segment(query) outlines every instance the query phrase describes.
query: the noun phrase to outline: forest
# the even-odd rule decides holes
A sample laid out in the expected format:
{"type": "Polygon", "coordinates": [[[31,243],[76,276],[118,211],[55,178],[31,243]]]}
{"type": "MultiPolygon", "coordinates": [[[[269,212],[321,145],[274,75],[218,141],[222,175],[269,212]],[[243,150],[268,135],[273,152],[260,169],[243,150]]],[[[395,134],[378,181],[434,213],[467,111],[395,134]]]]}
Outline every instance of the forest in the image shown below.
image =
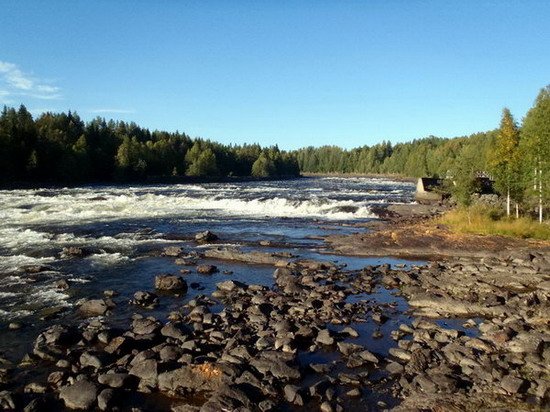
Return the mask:
{"type": "Polygon", "coordinates": [[[79,183],[123,181],[143,181],[149,177],[176,176],[214,177],[239,176],[268,177],[297,176],[301,173],[333,173],[382,174],[415,177],[424,176],[453,178],[456,197],[466,204],[475,188],[476,178],[482,175],[491,177],[498,192],[507,197],[508,213],[512,201],[527,205],[548,203],[548,185],[550,178],[550,85],[540,91],[533,105],[519,125],[508,108],[503,110],[501,125],[493,130],[455,138],[430,137],[392,145],[389,141],[347,150],[336,146],[308,147],[292,151],[284,151],[275,146],[264,148],[257,144],[225,145],[177,132],[151,131],[136,124],[98,118],[85,123],[75,112],[61,113],[44,113],[35,120],[23,105],[17,109],[4,107],[0,116],[0,179],[4,182],[79,183]]]}
{"type": "Polygon", "coordinates": [[[0,177],[5,182],[76,183],[123,181],[142,181],[149,177],[168,176],[184,176],[216,178],[222,176],[248,176],[261,177],[298,176],[300,172],[294,155],[280,150],[277,146],[263,148],[256,144],[246,145],[224,145],[199,138],[193,139],[184,133],[157,131],[152,132],[135,124],[98,118],[85,123],[75,112],[61,113],[44,113],[35,120],[23,104],[19,109],[4,107],[0,116],[0,177]]]}

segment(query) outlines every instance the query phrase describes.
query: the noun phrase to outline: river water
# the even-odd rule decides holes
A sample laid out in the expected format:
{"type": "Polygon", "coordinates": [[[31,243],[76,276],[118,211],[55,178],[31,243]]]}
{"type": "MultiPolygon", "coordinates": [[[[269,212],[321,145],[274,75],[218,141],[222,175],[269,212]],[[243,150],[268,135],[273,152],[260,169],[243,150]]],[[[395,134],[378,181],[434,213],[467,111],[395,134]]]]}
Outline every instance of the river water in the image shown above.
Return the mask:
{"type": "MultiPolygon", "coordinates": [[[[208,229],[220,237],[216,245],[237,246],[244,249],[287,253],[304,258],[334,261],[350,270],[357,270],[371,264],[408,265],[422,263],[389,258],[364,258],[333,255],[325,247],[322,237],[330,234],[363,231],[361,224],[377,218],[373,206],[391,203],[408,203],[413,201],[414,185],[406,182],[366,178],[305,178],[281,181],[179,185],[101,186],[66,188],[0,191],[0,355],[16,363],[29,349],[40,331],[54,323],[77,323],[82,321],[74,309],[83,298],[101,298],[105,289],[113,289],[119,292],[118,305],[107,321],[126,328],[132,314],[141,310],[126,303],[136,290],[153,290],[153,278],[160,273],[178,273],[182,267],[176,265],[173,258],[159,256],[164,247],[176,245],[191,251],[200,251],[209,246],[196,245],[194,234],[208,229]],[[70,246],[86,248],[91,254],[83,258],[62,257],[61,250],[70,246]],[[64,279],[70,284],[69,290],[59,290],[55,282],[64,279]],[[7,327],[12,322],[23,323],[23,329],[11,330],[7,327]],[[43,266],[39,272],[28,269],[34,266],[43,266]]],[[[207,276],[192,272],[184,276],[189,284],[196,283],[183,298],[163,296],[159,307],[143,313],[164,320],[167,314],[198,294],[211,294],[217,282],[231,279],[253,284],[273,285],[273,267],[232,262],[201,260],[218,266],[220,272],[207,276]]],[[[373,330],[381,328],[373,322],[355,325],[362,337],[359,342],[378,354],[386,355],[388,348],[395,345],[388,333],[400,323],[408,321],[406,300],[378,287],[373,294],[358,298],[393,304],[392,320],[381,327],[384,339],[372,339],[373,330]]]]}

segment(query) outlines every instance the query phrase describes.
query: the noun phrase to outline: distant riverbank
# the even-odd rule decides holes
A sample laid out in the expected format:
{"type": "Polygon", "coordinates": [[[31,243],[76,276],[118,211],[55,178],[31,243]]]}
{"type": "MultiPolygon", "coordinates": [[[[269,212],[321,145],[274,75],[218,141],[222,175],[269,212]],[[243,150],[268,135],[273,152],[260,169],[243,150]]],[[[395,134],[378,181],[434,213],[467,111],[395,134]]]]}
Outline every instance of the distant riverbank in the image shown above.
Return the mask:
{"type": "Polygon", "coordinates": [[[303,172],[302,175],[304,177],[323,177],[354,178],[362,178],[385,179],[390,179],[394,181],[409,182],[416,182],[416,178],[399,175],[391,174],[371,174],[349,173],[313,173],[303,172]]]}

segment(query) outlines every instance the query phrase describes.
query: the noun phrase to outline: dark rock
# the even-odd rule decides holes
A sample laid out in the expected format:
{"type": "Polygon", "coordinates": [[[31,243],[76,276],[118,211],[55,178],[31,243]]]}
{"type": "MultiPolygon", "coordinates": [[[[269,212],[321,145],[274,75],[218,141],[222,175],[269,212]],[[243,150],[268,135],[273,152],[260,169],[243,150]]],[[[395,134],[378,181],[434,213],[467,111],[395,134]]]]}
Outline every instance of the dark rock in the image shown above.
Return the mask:
{"type": "Polygon", "coordinates": [[[195,236],[195,240],[199,243],[201,244],[208,243],[215,241],[219,239],[218,236],[213,233],[209,231],[206,231],[198,233],[195,236]]]}
{"type": "Polygon", "coordinates": [[[504,390],[510,394],[516,394],[520,393],[525,392],[528,386],[528,382],[520,378],[515,377],[511,375],[508,375],[503,378],[501,382],[501,386],[504,390]]]}
{"type": "Polygon", "coordinates": [[[208,364],[202,364],[200,365],[186,365],[174,370],[162,373],[158,377],[159,390],[162,391],[176,394],[183,393],[188,390],[199,391],[206,391],[218,389],[222,382],[222,371],[216,365],[208,364]]]}
{"type": "Polygon", "coordinates": [[[119,296],[119,292],[118,292],[114,290],[106,290],[102,292],[105,297],[111,298],[119,296]]]}
{"type": "Polygon", "coordinates": [[[150,309],[156,307],[159,303],[159,299],[157,295],[153,293],[143,291],[139,291],[134,294],[134,299],[129,302],[135,305],[150,309]]]}
{"type": "Polygon", "coordinates": [[[79,310],[83,315],[90,316],[102,316],[106,314],[109,309],[109,307],[106,301],[102,299],[94,299],[92,300],[88,300],[84,302],[80,305],[79,310]]]}
{"type": "Polygon", "coordinates": [[[169,323],[162,327],[161,331],[161,335],[175,339],[181,341],[185,341],[190,331],[182,326],[169,323]]]}
{"type": "Polygon", "coordinates": [[[178,257],[183,253],[183,249],[181,247],[173,246],[168,246],[170,247],[165,247],[162,252],[163,256],[174,257],[178,257]]]}
{"type": "Polygon", "coordinates": [[[64,279],[60,279],[55,282],[55,287],[59,290],[68,290],[70,287],[69,283],[64,279]]]}
{"type": "Polygon", "coordinates": [[[81,367],[83,368],[87,367],[91,367],[95,369],[98,369],[102,367],[103,363],[98,356],[90,352],[83,352],[79,359],[81,367]]]}
{"type": "Polygon", "coordinates": [[[73,409],[81,409],[86,410],[90,409],[96,401],[97,393],[97,389],[96,385],[86,380],[80,380],[69,386],[62,387],[59,396],[64,402],[67,407],[73,409]]]}
{"type": "Polygon", "coordinates": [[[156,333],[161,327],[161,323],[155,319],[147,318],[137,318],[132,323],[132,330],[134,334],[139,335],[148,335],[156,333]]]}
{"type": "Polygon", "coordinates": [[[315,340],[316,342],[317,343],[329,346],[334,344],[334,339],[331,335],[330,331],[327,329],[323,329],[319,331],[317,336],[315,340]]]}
{"type": "Polygon", "coordinates": [[[126,387],[130,380],[130,375],[125,373],[108,373],[106,374],[102,374],[98,376],[98,382],[103,385],[113,388],[121,388],[126,387]]]}
{"type": "Polygon", "coordinates": [[[113,405],[116,398],[115,393],[113,389],[107,388],[108,389],[103,389],[98,396],[97,400],[99,409],[103,411],[111,410],[113,405]]]}
{"type": "Polygon", "coordinates": [[[303,399],[300,393],[301,389],[297,386],[288,384],[284,387],[284,391],[285,399],[289,402],[296,405],[301,406],[304,404],[303,399]]]}
{"type": "Polygon", "coordinates": [[[155,277],[155,287],[157,290],[172,291],[176,291],[185,293],[187,290],[187,283],[180,277],[172,275],[159,275],[155,277]]]}
{"type": "Polygon", "coordinates": [[[138,377],[140,380],[140,386],[156,387],[158,378],[158,365],[156,360],[152,359],[145,359],[138,362],[134,363],[130,370],[129,369],[129,374],[138,377]]]}
{"type": "Polygon", "coordinates": [[[218,268],[216,266],[212,265],[198,265],[196,268],[197,272],[201,274],[210,274],[218,272],[218,268]]]}

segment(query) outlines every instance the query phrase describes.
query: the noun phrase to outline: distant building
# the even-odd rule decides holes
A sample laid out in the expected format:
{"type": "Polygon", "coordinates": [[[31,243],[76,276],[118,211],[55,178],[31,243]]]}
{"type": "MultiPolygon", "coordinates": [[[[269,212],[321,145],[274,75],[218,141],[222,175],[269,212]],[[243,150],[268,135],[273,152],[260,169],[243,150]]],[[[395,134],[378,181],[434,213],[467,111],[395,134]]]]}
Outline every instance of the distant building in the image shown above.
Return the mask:
{"type": "Polygon", "coordinates": [[[443,189],[443,179],[429,178],[423,177],[418,179],[416,187],[415,198],[418,203],[431,203],[438,202],[442,201],[445,196],[445,193],[443,189]]]}

